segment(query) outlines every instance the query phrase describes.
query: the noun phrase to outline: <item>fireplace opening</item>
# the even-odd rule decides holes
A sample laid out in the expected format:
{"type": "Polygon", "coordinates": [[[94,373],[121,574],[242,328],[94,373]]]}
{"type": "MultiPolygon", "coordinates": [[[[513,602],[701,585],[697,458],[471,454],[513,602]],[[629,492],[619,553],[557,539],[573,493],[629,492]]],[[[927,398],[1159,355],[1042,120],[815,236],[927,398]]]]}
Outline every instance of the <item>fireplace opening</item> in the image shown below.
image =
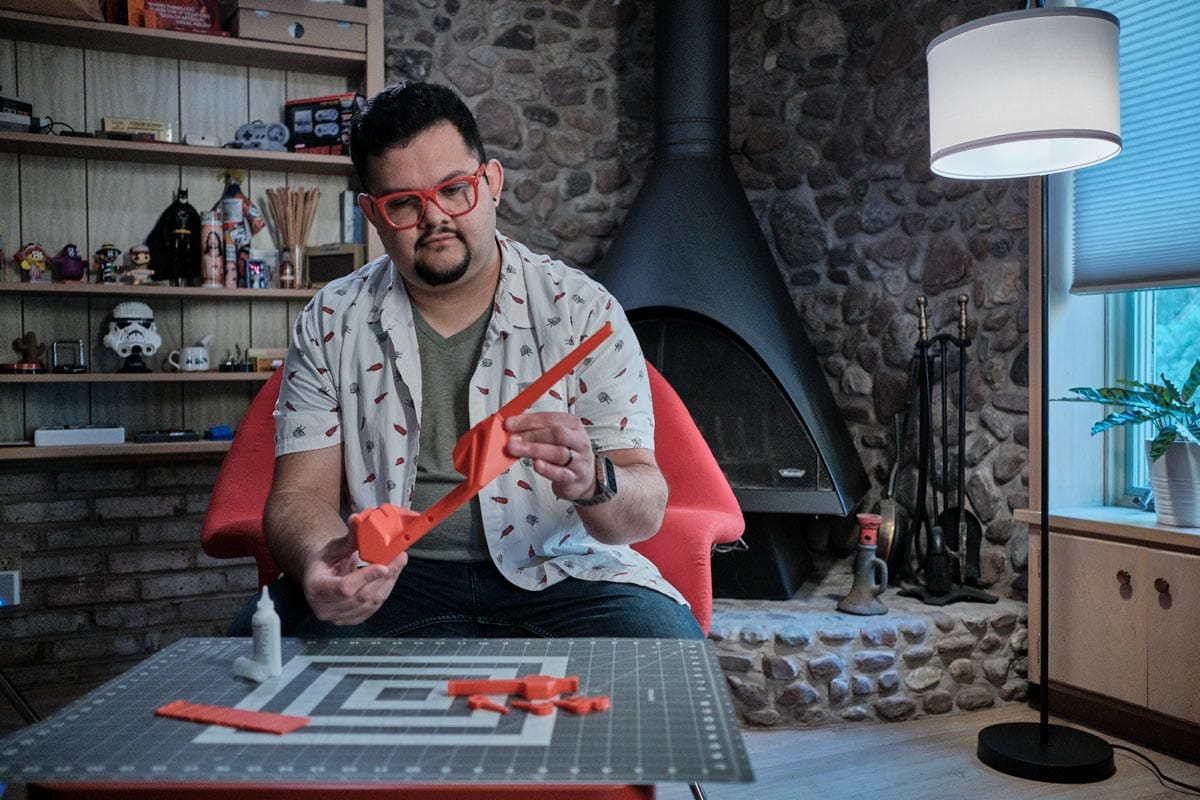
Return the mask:
{"type": "Polygon", "coordinates": [[[660,311],[635,315],[633,325],[646,356],[688,403],[689,409],[737,497],[743,511],[775,511],[805,502],[801,495],[832,490],[831,479],[809,431],[771,373],[748,348],[715,322],[673,310],[673,316],[660,316],[660,311]]]}

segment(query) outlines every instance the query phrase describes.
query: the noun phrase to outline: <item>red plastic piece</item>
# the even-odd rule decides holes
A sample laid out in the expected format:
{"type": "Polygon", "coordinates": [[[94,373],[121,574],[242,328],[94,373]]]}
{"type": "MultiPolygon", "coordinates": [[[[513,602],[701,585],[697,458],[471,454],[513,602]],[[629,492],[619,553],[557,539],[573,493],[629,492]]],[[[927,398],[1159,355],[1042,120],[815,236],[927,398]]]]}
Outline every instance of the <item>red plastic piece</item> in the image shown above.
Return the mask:
{"type": "Polygon", "coordinates": [[[467,478],[424,512],[417,512],[387,504],[352,515],[349,522],[355,527],[360,557],[370,563],[388,563],[441,522],[506,470],[516,461],[503,452],[509,437],[503,426],[505,419],[522,413],[595,350],[613,332],[611,322],[606,324],[578,345],[545,373],[497,411],[473,427],[459,438],[452,453],[454,468],[467,478]]]}
{"type": "Polygon", "coordinates": [[[155,709],[155,715],[209,724],[215,724],[244,730],[271,733],[281,735],[292,732],[311,723],[311,718],[265,712],[245,710],[213,705],[190,703],[183,700],[178,700],[155,709]]]}
{"type": "Polygon", "coordinates": [[[481,694],[514,694],[526,700],[536,699],[542,700],[551,698],[559,694],[578,691],[578,676],[571,676],[563,678],[541,675],[533,675],[517,679],[481,680],[449,680],[447,687],[448,695],[455,696],[481,694]]]}
{"type": "Polygon", "coordinates": [[[578,696],[552,701],[553,705],[576,714],[584,714],[607,711],[610,707],[610,699],[606,696],[578,696]]]}
{"type": "Polygon", "coordinates": [[[554,703],[549,701],[543,701],[539,702],[535,701],[517,700],[512,701],[513,706],[539,716],[545,716],[551,714],[554,709],[554,703]]]}
{"type": "Polygon", "coordinates": [[[473,694],[468,697],[468,707],[472,710],[485,710],[494,711],[503,714],[509,713],[509,709],[502,705],[496,703],[489,698],[482,694],[473,694]]]}

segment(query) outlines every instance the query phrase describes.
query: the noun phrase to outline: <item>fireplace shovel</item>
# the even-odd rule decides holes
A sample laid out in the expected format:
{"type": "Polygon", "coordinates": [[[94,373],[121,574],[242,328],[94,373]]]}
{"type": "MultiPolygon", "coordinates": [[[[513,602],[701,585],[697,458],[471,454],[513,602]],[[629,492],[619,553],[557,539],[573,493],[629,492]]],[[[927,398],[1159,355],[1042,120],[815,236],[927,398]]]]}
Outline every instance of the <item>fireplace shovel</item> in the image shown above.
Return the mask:
{"type": "Polygon", "coordinates": [[[886,561],[894,584],[899,584],[902,572],[901,565],[908,548],[908,513],[906,507],[897,500],[897,485],[899,472],[903,461],[912,404],[912,394],[916,387],[917,361],[913,358],[904,408],[895,418],[895,455],[889,476],[886,492],[879,505],[879,514],[882,519],[878,535],[878,557],[886,561]]]}

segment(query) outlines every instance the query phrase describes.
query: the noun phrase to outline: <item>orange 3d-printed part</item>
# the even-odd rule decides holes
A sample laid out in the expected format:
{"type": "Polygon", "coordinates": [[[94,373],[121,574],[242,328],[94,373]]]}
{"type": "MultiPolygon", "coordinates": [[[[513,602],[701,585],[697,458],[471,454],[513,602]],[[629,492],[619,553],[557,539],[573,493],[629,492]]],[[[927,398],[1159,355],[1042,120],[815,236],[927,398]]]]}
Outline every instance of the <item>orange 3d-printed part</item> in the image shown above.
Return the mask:
{"type": "Polygon", "coordinates": [[[447,686],[447,693],[452,696],[480,694],[514,694],[526,700],[542,700],[551,698],[563,693],[578,691],[578,675],[561,678],[544,675],[533,675],[515,679],[449,680],[447,686]]]}
{"type": "Polygon", "coordinates": [[[468,697],[468,707],[472,710],[486,710],[504,714],[510,713],[506,706],[496,703],[486,696],[482,694],[473,694],[468,697]]]}
{"type": "Polygon", "coordinates": [[[612,332],[611,322],[606,324],[577,346],[544,374],[497,411],[470,429],[458,440],[452,453],[454,468],[467,478],[422,513],[387,504],[351,515],[350,521],[356,533],[359,555],[365,562],[385,564],[389,562],[436,526],[507,469],[516,460],[503,453],[509,436],[504,429],[504,420],[522,413],[596,349],[612,332]]]}
{"type": "Polygon", "coordinates": [[[154,711],[156,715],[196,722],[226,726],[244,730],[271,733],[280,735],[291,732],[310,723],[311,718],[266,712],[245,710],[213,705],[190,703],[183,700],[178,700],[160,707],[154,711]]]}
{"type": "Polygon", "coordinates": [[[606,696],[579,696],[551,701],[555,707],[562,708],[572,713],[582,715],[590,713],[607,711],[610,707],[610,699],[606,696]]]}
{"type": "Polygon", "coordinates": [[[551,714],[554,710],[554,704],[548,701],[537,701],[515,700],[512,702],[513,708],[518,708],[539,716],[545,716],[551,714]]]}

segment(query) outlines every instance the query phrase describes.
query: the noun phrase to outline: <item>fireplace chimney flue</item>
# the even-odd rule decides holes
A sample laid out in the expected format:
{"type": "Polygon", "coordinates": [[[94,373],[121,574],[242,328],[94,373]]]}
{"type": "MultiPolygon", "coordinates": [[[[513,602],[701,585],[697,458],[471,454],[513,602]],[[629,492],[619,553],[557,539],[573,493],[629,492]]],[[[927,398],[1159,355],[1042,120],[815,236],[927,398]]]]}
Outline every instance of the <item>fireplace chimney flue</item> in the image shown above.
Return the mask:
{"type": "Polygon", "coordinates": [[[729,6],[727,0],[660,0],[655,7],[655,160],[597,275],[626,309],[647,356],[679,392],[721,464],[745,512],[850,515],[869,487],[866,473],[766,239],[729,159],[729,6]]]}

